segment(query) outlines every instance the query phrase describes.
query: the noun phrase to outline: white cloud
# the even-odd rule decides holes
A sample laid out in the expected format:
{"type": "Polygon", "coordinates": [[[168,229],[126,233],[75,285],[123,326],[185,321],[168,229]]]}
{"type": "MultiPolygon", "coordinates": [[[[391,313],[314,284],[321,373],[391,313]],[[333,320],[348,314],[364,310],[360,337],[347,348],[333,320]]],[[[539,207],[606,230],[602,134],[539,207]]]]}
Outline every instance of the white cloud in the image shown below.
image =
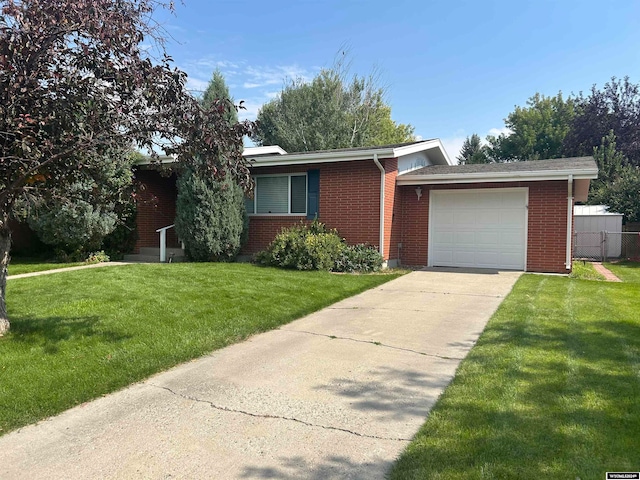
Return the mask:
{"type": "Polygon", "coordinates": [[[256,120],[258,113],[264,102],[262,99],[250,99],[243,102],[244,109],[239,110],[238,113],[239,120],[256,120]]]}
{"type": "Polygon", "coordinates": [[[458,164],[457,156],[459,155],[466,137],[467,136],[461,136],[458,134],[452,137],[444,138],[440,139],[443,144],[445,149],[449,156],[449,157],[454,164],[458,164]]]}
{"type": "Polygon", "coordinates": [[[496,136],[496,137],[502,134],[506,135],[504,136],[509,136],[509,135],[514,132],[506,126],[505,127],[499,128],[492,128],[488,131],[488,135],[496,136]]]}
{"type": "Polygon", "coordinates": [[[200,93],[205,91],[209,83],[209,81],[193,77],[187,77],[186,89],[196,94],[200,93]]]}
{"type": "Polygon", "coordinates": [[[301,80],[305,81],[309,80],[310,72],[306,69],[294,64],[295,65],[263,66],[249,66],[244,69],[243,73],[247,78],[245,84],[245,88],[256,88],[282,84],[288,79],[301,80]]]}

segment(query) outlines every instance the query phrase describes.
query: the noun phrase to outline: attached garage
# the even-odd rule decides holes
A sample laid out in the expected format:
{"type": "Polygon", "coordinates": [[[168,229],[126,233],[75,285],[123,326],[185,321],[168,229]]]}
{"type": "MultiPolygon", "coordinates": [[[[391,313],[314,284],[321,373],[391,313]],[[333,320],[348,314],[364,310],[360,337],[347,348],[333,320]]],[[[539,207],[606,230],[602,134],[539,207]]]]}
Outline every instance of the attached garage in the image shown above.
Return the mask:
{"type": "Polygon", "coordinates": [[[525,270],[526,264],[527,224],[527,208],[528,188],[503,188],[499,189],[436,190],[430,190],[429,239],[429,266],[446,266],[525,270]]]}
{"type": "Polygon", "coordinates": [[[431,165],[398,174],[396,182],[401,200],[401,231],[399,247],[401,263],[407,265],[426,265],[432,267],[484,268],[541,272],[565,273],[571,269],[572,259],[573,201],[586,201],[590,180],[597,177],[597,167],[592,157],[557,159],[473,165],[431,165]]]}

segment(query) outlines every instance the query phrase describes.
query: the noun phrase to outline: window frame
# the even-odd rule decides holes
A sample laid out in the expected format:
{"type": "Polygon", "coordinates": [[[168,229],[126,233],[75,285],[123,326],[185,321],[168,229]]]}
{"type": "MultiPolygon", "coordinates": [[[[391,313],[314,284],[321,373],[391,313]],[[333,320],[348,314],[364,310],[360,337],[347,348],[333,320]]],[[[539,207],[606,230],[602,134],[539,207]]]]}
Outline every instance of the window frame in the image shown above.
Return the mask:
{"type": "Polygon", "coordinates": [[[253,203],[254,213],[248,213],[248,217],[261,217],[280,216],[284,217],[289,216],[297,216],[295,217],[307,216],[308,206],[308,188],[309,190],[307,172],[295,172],[297,173],[273,174],[263,174],[253,175],[252,177],[254,181],[254,192],[253,203]],[[287,196],[287,213],[257,213],[258,182],[257,178],[263,178],[265,177],[288,177],[287,196]],[[291,177],[305,177],[305,212],[293,213],[291,211],[292,206],[291,197],[291,190],[292,186],[291,177]]]}

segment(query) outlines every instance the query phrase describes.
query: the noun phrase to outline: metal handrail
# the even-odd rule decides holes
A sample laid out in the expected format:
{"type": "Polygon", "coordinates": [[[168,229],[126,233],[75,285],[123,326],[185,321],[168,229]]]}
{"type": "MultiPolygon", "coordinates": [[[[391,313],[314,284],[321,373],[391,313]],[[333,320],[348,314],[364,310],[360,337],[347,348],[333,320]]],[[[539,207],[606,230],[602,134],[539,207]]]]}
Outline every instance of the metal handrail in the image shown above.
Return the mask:
{"type": "Polygon", "coordinates": [[[160,233],[160,263],[166,263],[166,231],[171,228],[175,227],[175,224],[171,224],[173,225],[166,226],[156,230],[156,233],[160,233]]]}

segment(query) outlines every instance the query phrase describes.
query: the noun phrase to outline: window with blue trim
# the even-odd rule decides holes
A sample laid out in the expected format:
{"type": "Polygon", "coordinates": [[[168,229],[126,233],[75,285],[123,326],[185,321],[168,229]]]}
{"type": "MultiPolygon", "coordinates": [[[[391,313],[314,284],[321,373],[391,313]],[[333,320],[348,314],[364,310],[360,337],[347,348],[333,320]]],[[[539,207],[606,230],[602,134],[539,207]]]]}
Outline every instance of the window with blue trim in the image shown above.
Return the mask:
{"type": "Polygon", "coordinates": [[[273,175],[259,176],[255,177],[254,199],[245,199],[245,206],[248,214],[258,214],[267,215],[271,214],[282,215],[290,214],[295,215],[306,215],[307,205],[307,179],[306,174],[290,174],[286,175],[273,175]]]}

